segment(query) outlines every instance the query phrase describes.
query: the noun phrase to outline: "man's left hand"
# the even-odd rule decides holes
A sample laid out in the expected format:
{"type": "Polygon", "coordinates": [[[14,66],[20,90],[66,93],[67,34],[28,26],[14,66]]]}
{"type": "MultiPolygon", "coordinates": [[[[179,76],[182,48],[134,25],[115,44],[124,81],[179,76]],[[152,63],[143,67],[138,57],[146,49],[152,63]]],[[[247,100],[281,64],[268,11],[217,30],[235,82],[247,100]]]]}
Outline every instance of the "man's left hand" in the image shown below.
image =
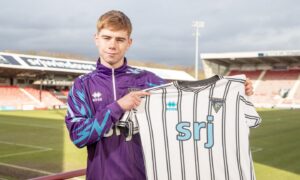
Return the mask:
{"type": "Polygon", "coordinates": [[[247,96],[250,96],[254,94],[253,89],[252,82],[248,77],[245,82],[245,92],[247,96]]]}

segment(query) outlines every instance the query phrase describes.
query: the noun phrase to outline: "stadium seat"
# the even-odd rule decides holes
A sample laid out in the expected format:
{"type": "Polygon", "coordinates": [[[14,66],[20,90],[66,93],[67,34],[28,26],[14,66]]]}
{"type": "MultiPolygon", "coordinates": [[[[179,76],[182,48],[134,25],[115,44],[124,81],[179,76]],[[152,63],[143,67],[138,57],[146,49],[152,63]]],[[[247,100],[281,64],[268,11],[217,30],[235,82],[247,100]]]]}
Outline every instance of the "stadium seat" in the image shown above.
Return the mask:
{"type": "MultiPolygon", "coordinates": [[[[54,95],[48,91],[44,90],[42,90],[41,93],[41,101],[44,106],[49,107],[59,106],[64,105],[64,103],[56,98],[55,95],[54,95]]],[[[25,90],[38,100],[40,101],[40,90],[29,87],[27,87],[23,89],[25,90]]]]}
{"type": "Polygon", "coordinates": [[[6,107],[10,106],[14,107],[17,109],[22,109],[22,106],[27,105],[36,105],[36,103],[22,92],[19,87],[15,86],[0,86],[0,92],[1,96],[0,101],[0,106],[4,106],[2,107],[8,106],[6,107]]]}

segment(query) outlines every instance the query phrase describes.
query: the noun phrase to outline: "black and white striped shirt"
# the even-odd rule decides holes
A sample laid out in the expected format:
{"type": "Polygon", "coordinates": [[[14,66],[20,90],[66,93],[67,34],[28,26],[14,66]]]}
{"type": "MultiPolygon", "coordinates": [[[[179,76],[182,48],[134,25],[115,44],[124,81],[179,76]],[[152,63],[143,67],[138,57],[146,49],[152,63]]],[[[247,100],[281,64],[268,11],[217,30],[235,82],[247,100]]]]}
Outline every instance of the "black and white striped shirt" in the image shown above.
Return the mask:
{"type": "Polygon", "coordinates": [[[245,76],[242,75],[224,77],[220,76],[214,76],[204,80],[189,82],[178,81],[146,90],[152,94],[143,99],[141,105],[135,110],[126,113],[120,123],[129,127],[134,134],[139,131],[142,141],[144,156],[147,178],[150,180],[175,180],[179,179],[186,180],[230,180],[234,179],[247,180],[254,180],[255,176],[249,143],[249,128],[256,127],[260,124],[261,120],[252,103],[248,101],[245,95],[244,88],[245,76]]]}

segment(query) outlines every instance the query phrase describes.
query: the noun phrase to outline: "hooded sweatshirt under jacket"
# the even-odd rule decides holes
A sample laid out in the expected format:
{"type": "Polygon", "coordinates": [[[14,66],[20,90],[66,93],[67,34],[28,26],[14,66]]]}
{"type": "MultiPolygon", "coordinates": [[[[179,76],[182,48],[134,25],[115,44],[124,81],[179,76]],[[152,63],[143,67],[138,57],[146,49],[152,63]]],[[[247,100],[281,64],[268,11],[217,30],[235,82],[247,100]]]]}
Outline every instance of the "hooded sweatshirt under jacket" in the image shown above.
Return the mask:
{"type": "Polygon", "coordinates": [[[65,120],[71,139],[76,146],[80,148],[87,146],[88,155],[86,175],[87,179],[104,180],[141,180],[146,179],[141,142],[139,134],[135,134],[130,141],[126,141],[126,132],[115,129],[114,124],[119,121],[124,112],[116,101],[133,90],[141,90],[158,85],[165,84],[164,80],[150,72],[128,66],[125,58],[124,63],[120,68],[112,69],[103,66],[98,59],[96,68],[93,72],[83,75],[77,78],[69,92],[67,107],[67,114],[65,120]]]}

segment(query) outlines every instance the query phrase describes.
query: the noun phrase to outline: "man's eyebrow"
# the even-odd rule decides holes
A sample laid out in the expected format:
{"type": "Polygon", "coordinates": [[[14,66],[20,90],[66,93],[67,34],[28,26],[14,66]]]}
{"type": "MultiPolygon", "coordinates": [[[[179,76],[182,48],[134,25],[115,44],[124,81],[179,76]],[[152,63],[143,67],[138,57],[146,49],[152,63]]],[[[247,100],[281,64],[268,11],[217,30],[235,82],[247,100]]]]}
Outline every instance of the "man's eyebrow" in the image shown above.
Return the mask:
{"type": "Polygon", "coordinates": [[[111,38],[111,36],[107,35],[101,35],[101,37],[107,37],[111,38]]]}
{"type": "Polygon", "coordinates": [[[122,37],[116,37],[116,39],[121,40],[126,40],[126,38],[122,37]]]}
{"type": "MultiPolygon", "coordinates": [[[[112,36],[106,35],[101,35],[101,37],[106,38],[114,38],[112,36]]],[[[126,40],[126,38],[124,37],[115,37],[116,39],[121,40],[126,40]]]]}

